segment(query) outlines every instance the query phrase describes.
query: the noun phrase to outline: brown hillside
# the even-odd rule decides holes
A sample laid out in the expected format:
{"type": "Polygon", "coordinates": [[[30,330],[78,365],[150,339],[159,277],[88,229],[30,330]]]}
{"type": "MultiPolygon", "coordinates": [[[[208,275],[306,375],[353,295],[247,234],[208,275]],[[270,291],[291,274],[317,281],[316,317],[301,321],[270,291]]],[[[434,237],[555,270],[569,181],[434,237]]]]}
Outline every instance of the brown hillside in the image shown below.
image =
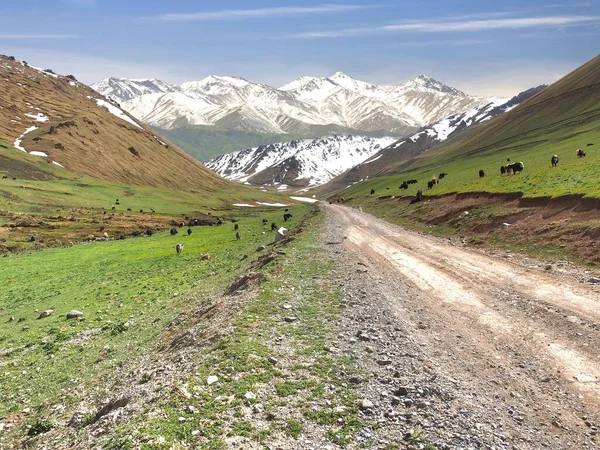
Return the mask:
{"type": "MultiPolygon", "coordinates": [[[[124,120],[98,104],[97,99],[108,102],[105,98],[87,86],[70,77],[60,76],[40,70],[6,56],[0,56],[0,137],[5,137],[11,144],[30,127],[39,127],[23,137],[21,145],[28,152],[45,152],[48,163],[55,161],[71,171],[109,181],[187,191],[211,191],[218,187],[225,187],[231,183],[222,179],[148,128],[119,109],[113,110],[132,121],[124,120]],[[40,122],[34,116],[39,114],[48,121],[40,122]]],[[[10,149],[0,149],[3,153],[19,151],[10,149]]]]}

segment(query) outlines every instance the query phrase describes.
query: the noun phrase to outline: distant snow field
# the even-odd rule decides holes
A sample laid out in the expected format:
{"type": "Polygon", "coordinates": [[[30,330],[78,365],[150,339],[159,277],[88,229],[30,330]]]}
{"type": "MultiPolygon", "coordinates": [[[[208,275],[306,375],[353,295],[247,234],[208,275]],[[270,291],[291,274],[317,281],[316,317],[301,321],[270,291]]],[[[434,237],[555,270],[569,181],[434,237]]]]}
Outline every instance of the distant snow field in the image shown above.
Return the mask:
{"type": "Polygon", "coordinates": [[[302,202],[310,203],[314,203],[318,202],[318,200],[313,198],[303,197],[290,196],[291,199],[294,200],[302,202]]]}
{"type": "Polygon", "coordinates": [[[258,202],[256,203],[262,205],[266,206],[279,207],[284,207],[288,206],[287,204],[279,203],[270,203],[262,202],[258,202]]]}

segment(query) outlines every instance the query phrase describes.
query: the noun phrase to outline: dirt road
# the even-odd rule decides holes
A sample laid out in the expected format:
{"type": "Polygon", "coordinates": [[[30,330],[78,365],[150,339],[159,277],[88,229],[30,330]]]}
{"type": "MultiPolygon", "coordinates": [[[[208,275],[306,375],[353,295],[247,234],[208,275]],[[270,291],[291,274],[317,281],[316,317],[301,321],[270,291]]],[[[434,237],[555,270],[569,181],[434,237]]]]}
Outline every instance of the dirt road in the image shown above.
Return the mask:
{"type": "Polygon", "coordinates": [[[381,279],[372,301],[386,301],[396,319],[408,324],[418,342],[427,351],[439,373],[473,391],[472,402],[484,404],[501,420],[508,402],[514,406],[507,411],[514,420],[506,423],[504,430],[508,436],[523,434],[523,429],[530,425],[543,438],[536,444],[534,439],[529,448],[596,448],[598,418],[600,409],[600,294],[597,287],[577,282],[568,274],[529,268],[478,252],[456,247],[442,240],[411,232],[353,209],[329,204],[326,208],[329,217],[342,231],[344,253],[381,279]]]}

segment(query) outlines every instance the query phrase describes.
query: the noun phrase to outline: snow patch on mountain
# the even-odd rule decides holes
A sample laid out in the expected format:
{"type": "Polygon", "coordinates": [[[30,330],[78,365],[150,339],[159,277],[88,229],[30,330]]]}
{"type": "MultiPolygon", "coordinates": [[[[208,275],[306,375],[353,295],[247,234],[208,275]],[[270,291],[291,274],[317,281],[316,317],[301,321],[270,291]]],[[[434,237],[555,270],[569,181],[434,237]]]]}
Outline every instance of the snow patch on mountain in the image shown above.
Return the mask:
{"type": "Polygon", "coordinates": [[[26,134],[27,134],[39,128],[35,126],[34,126],[27,128],[19,137],[14,140],[13,146],[17,149],[24,152],[27,152],[23,146],[21,145],[22,141],[26,134]]]}

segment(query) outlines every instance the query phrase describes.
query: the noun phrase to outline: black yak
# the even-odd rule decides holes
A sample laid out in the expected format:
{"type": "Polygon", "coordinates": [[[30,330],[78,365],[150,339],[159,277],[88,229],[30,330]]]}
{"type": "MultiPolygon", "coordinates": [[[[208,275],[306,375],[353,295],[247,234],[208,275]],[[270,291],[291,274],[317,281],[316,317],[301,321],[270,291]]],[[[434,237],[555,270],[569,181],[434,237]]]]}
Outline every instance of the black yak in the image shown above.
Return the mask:
{"type": "Polygon", "coordinates": [[[559,157],[557,155],[553,155],[551,158],[551,165],[552,167],[556,167],[559,161],[559,157]]]}

